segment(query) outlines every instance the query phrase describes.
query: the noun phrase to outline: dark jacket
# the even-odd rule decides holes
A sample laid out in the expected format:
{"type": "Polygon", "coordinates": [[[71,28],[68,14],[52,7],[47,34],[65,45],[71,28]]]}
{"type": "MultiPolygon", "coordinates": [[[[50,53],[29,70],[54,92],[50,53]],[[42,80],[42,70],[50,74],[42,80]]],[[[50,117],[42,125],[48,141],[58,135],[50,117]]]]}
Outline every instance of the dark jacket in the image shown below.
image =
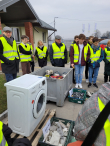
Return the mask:
{"type": "Polygon", "coordinates": [[[12,131],[7,125],[3,124],[3,131],[2,129],[3,133],[3,134],[8,144],[8,146],[31,146],[31,144],[29,140],[25,138],[15,139],[16,138],[11,138],[11,135],[12,131]]]}
{"type": "MultiPolygon", "coordinates": [[[[103,61],[105,62],[105,66],[104,73],[105,74],[109,76],[110,76],[110,63],[106,58],[107,54],[105,53],[105,49],[104,51],[104,57],[103,61]]],[[[110,51],[110,48],[107,47],[107,51],[110,51]]]]}
{"type": "MultiPolygon", "coordinates": [[[[100,58],[96,61],[98,62],[91,63],[91,59],[88,60],[89,66],[89,67],[94,68],[100,67],[100,63],[103,59],[104,58],[103,51],[101,48],[101,53],[100,58]]],[[[96,51],[99,50],[100,46],[99,46],[96,51]]],[[[93,53],[96,54],[96,52],[93,53]]],[[[91,48],[92,48],[92,47],[91,46],[91,48]]]]}
{"type": "MultiPolygon", "coordinates": [[[[89,60],[90,56],[90,48],[88,46],[88,49],[87,58],[85,62],[84,55],[84,49],[83,47],[82,53],[81,62],[81,66],[85,66],[87,61],[89,60]]],[[[70,53],[70,56],[71,64],[75,64],[75,65],[79,64],[79,59],[77,63],[74,63],[74,50],[73,45],[70,53]]],[[[77,42],[76,45],[78,46],[79,50],[79,56],[80,54],[79,42],[77,42]]],[[[88,44],[86,42],[83,43],[84,47],[88,44]]]]}
{"type": "MultiPolygon", "coordinates": [[[[21,45],[19,45],[19,49],[20,53],[27,55],[31,55],[32,54],[31,49],[30,47],[30,51],[25,51],[21,45]]],[[[27,47],[27,45],[24,46],[27,47]]]]}
{"type": "MultiPolygon", "coordinates": [[[[35,54],[35,55],[38,59],[39,66],[42,67],[47,65],[47,60],[48,54],[48,50],[47,48],[46,57],[43,57],[41,60],[38,56],[38,53],[36,49],[35,54]]],[[[44,45],[42,48],[38,47],[40,49],[43,51],[44,45]]]]}
{"type": "MultiPolygon", "coordinates": [[[[49,54],[50,55],[50,59],[51,63],[53,66],[62,67],[67,63],[67,49],[65,45],[65,52],[64,53],[65,59],[53,59],[53,49],[51,44],[49,54]]],[[[58,45],[56,42],[56,45],[60,48],[62,46],[64,45],[62,43],[58,45]]]]}
{"type": "Polygon", "coordinates": [[[16,59],[12,61],[3,56],[3,46],[1,40],[0,41],[0,60],[1,60],[5,63],[1,63],[2,71],[4,73],[13,74],[17,74],[15,73],[19,72],[19,59],[14,58],[16,59]]]}

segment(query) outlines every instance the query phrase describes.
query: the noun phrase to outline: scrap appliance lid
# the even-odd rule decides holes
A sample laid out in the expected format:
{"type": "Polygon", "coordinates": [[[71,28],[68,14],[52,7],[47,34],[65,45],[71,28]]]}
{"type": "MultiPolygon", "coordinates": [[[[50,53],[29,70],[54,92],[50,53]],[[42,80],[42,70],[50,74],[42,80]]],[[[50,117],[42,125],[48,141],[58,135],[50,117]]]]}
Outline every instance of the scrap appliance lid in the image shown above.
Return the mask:
{"type": "Polygon", "coordinates": [[[39,82],[44,79],[44,80],[47,78],[40,76],[28,74],[26,74],[22,76],[11,81],[4,84],[4,86],[11,86],[23,88],[27,88],[36,83],[36,82],[39,83],[37,82],[41,83],[39,82]]]}

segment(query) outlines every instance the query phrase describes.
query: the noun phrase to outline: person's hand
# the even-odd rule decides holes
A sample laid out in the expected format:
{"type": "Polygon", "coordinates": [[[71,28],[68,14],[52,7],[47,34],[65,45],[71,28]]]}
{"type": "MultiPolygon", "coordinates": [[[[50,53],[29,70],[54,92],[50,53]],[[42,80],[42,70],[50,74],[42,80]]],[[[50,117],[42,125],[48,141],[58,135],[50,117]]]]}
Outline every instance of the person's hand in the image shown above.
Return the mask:
{"type": "Polygon", "coordinates": [[[34,55],[31,56],[34,58],[34,55]]]}
{"type": "Polygon", "coordinates": [[[72,69],[74,66],[74,64],[71,64],[72,69]]]}

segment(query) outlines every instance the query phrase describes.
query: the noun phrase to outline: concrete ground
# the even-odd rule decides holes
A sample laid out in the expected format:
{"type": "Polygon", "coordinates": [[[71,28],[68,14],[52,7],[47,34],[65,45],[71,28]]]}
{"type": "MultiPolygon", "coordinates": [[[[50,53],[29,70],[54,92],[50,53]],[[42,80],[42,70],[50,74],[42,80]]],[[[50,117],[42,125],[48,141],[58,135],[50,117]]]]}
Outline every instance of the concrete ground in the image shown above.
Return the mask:
{"type": "MultiPolygon", "coordinates": [[[[73,103],[68,101],[68,99],[65,99],[65,103],[63,107],[58,107],[57,108],[56,103],[52,102],[49,101],[47,104],[47,108],[52,109],[56,109],[56,117],[58,117],[66,119],[73,120],[75,121],[77,117],[78,113],[81,109],[83,105],[84,104],[79,104],[73,103]]],[[[97,82],[99,89],[100,87],[104,82],[104,74],[103,76],[104,70],[104,62],[101,62],[101,66],[99,72],[97,82]]],[[[85,81],[85,74],[84,76],[85,71],[84,70],[83,77],[83,83],[82,81],[83,89],[84,89],[91,92],[96,92],[98,89],[94,87],[89,88],[87,87],[87,83],[85,81]]],[[[35,66],[35,70],[39,69],[38,64],[36,61],[35,66]]],[[[18,76],[21,76],[22,75],[21,66],[20,69],[20,73],[19,71],[18,76]]],[[[68,69],[70,66],[69,62],[66,66],[68,69]]],[[[48,66],[51,66],[50,62],[48,62],[48,66]]],[[[74,83],[73,85],[73,89],[75,87],[74,83]]]]}

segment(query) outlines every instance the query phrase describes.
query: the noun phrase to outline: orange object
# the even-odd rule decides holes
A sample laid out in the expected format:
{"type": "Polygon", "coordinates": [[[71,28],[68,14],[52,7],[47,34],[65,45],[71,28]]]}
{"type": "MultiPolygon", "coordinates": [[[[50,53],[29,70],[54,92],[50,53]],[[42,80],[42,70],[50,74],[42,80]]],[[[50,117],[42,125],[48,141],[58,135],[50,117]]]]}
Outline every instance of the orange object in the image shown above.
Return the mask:
{"type": "MultiPolygon", "coordinates": [[[[72,143],[71,143],[66,146],[81,146],[83,142],[84,141],[77,141],[72,143]]],[[[93,144],[93,146],[94,146],[94,145],[93,144]]]]}
{"type": "Polygon", "coordinates": [[[103,51],[106,47],[106,45],[102,44],[100,46],[102,49],[103,51]]]}
{"type": "Polygon", "coordinates": [[[51,78],[62,79],[64,77],[60,76],[51,76],[51,78]]]}

